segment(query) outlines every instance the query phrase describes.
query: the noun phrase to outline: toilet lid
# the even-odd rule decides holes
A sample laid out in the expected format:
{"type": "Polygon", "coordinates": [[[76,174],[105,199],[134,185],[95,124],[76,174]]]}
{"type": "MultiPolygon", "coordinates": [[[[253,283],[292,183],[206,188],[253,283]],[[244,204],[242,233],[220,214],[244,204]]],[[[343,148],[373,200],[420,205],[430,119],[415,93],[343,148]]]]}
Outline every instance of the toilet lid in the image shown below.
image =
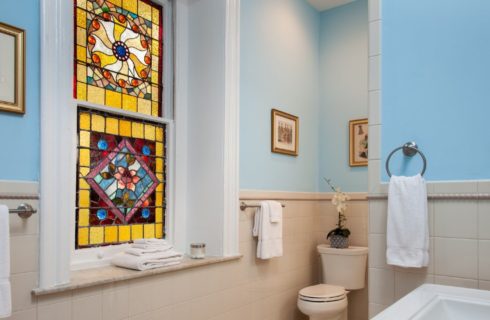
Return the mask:
{"type": "Polygon", "coordinates": [[[301,289],[299,295],[306,300],[313,301],[324,301],[322,302],[331,301],[336,301],[344,299],[346,294],[346,290],[343,287],[339,286],[323,284],[319,284],[301,289]]]}

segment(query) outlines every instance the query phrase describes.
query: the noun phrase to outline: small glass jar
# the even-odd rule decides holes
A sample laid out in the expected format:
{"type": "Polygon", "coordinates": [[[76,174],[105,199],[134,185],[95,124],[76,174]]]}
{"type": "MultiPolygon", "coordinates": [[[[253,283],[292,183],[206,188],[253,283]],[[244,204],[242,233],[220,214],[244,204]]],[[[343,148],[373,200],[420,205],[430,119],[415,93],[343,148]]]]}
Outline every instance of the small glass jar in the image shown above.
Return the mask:
{"type": "Polygon", "coordinates": [[[193,259],[204,259],[205,257],[205,250],[206,244],[204,243],[193,243],[189,246],[191,247],[190,257],[193,259]]]}

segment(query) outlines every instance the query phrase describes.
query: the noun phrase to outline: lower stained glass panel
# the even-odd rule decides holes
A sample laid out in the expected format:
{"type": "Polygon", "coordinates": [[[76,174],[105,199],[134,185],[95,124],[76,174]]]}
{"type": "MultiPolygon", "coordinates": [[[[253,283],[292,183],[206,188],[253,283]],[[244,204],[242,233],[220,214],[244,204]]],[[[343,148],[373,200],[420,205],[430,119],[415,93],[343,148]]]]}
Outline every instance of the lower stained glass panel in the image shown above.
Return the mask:
{"type": "Polygon", "coordinates": [[[165,188],[165,125],[157,123],[116,116],[96,111],[80,108],[78,113],[79,141],[77,211],[77,227],[76,248],[83,248],[123,243],[142,238],[164,238],[165,188]]]}

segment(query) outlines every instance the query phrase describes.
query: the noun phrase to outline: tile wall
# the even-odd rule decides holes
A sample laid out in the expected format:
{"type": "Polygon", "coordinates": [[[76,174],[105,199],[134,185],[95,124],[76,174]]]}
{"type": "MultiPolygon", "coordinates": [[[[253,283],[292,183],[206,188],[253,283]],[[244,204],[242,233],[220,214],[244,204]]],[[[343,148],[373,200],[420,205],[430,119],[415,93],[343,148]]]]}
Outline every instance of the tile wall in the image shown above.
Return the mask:
{"type": "MultiPolygon", "coordinates": [[[[237,212],[240,216],[240,250],[243,255],[241,260],[224,263],[80,290],[37,297],[31,295],[31,290],[37,286],[38,270],[38,214],[24,222],[16,216],[11,215],[12,271],[11,277],[13,296],[13,315],[9,320],[142,320],[230,320],[298,320],[307,319],[297,310],[296,303],[298,289],[319,282],[320,271],[319,260],[315,248],[318,243],[325,242],[324,233],[334,227],[336,214],[328,200],[317,200],[313,197],[305,200],[282,200],[286,205],[284,213],[284,257],[263,261],[255,259],[256,240],[251,236],[253,209],[249,209],[245,212],[237,212]]],[[[353,202],[349,208],[349,226],[353,233],[351,245],[367,245],[367,200],[353,202]]],[[[367,320],[367,289],[349,294],[349,320],[367,320]]],[[[0,183],[0,192],[37,193],[37,185],[25,183],[0,183]]],[[[1,201],[15,208],[19,201],[1,201]]],[[[39,203],[28,201],[37,207],[39,203]]]]}

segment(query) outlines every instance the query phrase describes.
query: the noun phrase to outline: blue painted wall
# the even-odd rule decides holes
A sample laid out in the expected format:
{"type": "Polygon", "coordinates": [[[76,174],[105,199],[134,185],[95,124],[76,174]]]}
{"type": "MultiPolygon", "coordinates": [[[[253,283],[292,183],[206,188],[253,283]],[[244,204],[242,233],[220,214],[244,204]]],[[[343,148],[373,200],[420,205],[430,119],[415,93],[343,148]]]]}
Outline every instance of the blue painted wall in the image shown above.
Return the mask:
{"type": "Polygon", "coordinates": [[[241,2],[241,61],[240,162],[241,189],[253,189],[295,191],[316,191],[318,180],[318,119],[319,97],[319,14],[303,0],[247,0],[241,2]],[[299,156],[295,157],[271,153],[270,116],[273,107],[298,116],[300,120],[299,147],[299,156]]]}
{"type": "Polygon", "coordinates": [[[39,0],[18,0],[16,1],[1,1],[0,21],[26,30],[26,49],[27,53],[26,64],[26,112],[24,116],[15,115],[10,113],[0,112],[0,180],[39,180],[39,136],[40,76],[39,53],[40,55],[39,40],[40,36],[39,31],[40,26],[39,15],[39,0]]]}
{"type": "MultiPolygon", "coordinates": [[[[426,176],[429,180],[459,180],[490,179],[490,138],[488,140],[490,112],[490,1],[482,0],[468,0],[463,2],[454,0],[398,0],[394,1],[383,1],[382,58],[382,164],[392,149],[410,140],[415,140],[428,158],[429,164],[426,176]]],[[[419,158],[403,161],[399,155],[392,163],[392,171],[398,174],[411,175],[419,171],[422,165],[419,158]]],[[[388,180],[383,170],[383,181],[388,180]]]]}
{"type": "MultiPolygon", "coordinates": [[[[367,0],[359,0],[350,4],[324,12],[321,16],[320,61],[320,80],[321,86],[320,90],[321,104],[320,108],[319,143],[320,160],[319,165],[319,176],[332,178],[333,182],[346,191],[360,192],[367,190],[367,167],[349,167],[349,137],[348,124],[349,120],[367,118],[368,114],[368,17],[367,0]]],[[[319,182],[319,191],[331,191],[322,178],[319,182]]]]}

